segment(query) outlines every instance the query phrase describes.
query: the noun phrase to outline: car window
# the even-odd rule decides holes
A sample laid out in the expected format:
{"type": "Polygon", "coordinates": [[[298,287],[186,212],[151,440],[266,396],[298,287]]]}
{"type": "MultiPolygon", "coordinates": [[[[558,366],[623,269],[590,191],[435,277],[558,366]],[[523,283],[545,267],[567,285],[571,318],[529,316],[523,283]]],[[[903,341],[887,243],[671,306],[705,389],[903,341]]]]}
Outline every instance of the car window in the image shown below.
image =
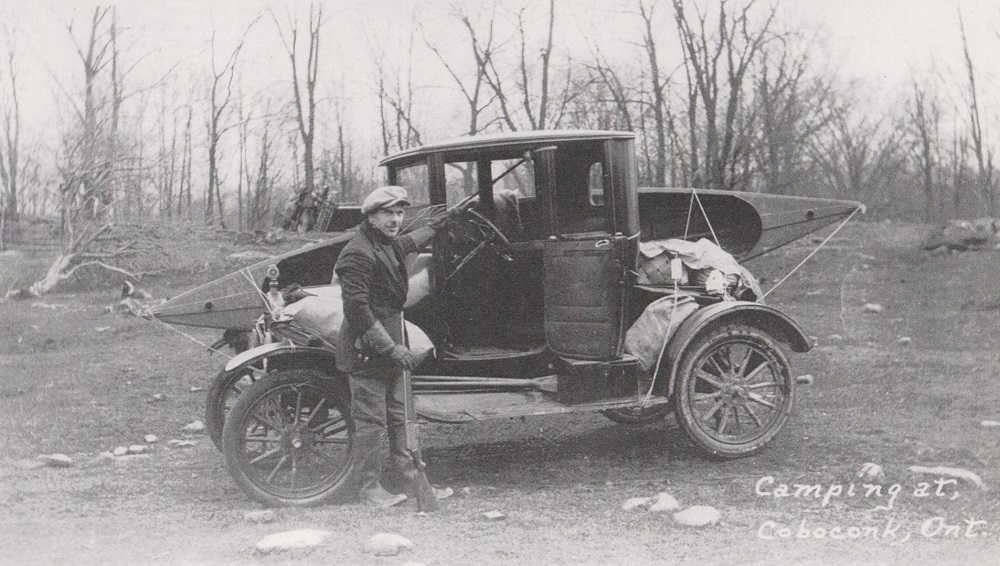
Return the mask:
{"type": "Polygon", "coordinates": [[[396,170],[396,183],[406,188],[410,199],[411,204],[417,206],[430,204],[429,183],[429,172],[427,164],[422,162],[406,167],[400,168],[396,170]]]}
{"type": "Polygon", "coordinates": [[[503,191],[514,193],[518,199],[530,198],[535,196],[534,177],[534,167],[531,159],[510,159],[492,161],[491,166],[494,183],[494,192],[503,191]]]}
{"type": "Polygon", "coordinates": [[[473,162],[450,162],[445,164],[446,201],[449,206],[454,205],[477,191],[476,172],[476,164],[473,162]]]}

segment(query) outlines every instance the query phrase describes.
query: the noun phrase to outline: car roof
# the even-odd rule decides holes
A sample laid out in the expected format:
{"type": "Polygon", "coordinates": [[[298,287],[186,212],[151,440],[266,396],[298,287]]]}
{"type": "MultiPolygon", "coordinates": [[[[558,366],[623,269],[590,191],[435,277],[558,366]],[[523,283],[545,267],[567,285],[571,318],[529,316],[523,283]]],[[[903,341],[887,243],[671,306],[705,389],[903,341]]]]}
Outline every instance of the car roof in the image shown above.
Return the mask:
{"type": "Polygon", "coordinates": [[[460,137],[431,143],[392,154],[381,160],[380,165],[406,165],[412,163],[429,154],[439,152],[456,152],[499,149],[515,150],[522,147],[526,149],[540,145],[564,142],[593,141],[616,139],[631,139],[635,137],[635,133],[624,131],[598,130],[532,130],[519,132],[509,132],[460,137]]]}

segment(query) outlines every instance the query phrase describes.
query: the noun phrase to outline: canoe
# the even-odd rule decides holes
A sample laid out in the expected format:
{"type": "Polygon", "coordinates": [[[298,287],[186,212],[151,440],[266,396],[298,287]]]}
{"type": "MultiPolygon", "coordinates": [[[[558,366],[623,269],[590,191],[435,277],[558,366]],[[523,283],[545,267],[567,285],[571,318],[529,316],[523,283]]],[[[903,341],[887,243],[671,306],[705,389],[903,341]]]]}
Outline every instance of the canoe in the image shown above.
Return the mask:
{"type": "MultiPolygon", "coordinates": [[[[644,241],[670,238],[717,239],[720,246],[741,261],[752,259],[849,217],[864,208],[861,202],[725,191],[645,187],[639,189],[640,239],[644,241]]],[[[161,321],[173,324],[224,329],[250,330],[265,309],[262,291],[268,269],[274,265],[279,269],[278,288],[294,283],[306,286],[329,285],[338,253],[355,232],[334,233],[331,238],[254,264],[188,291],[153,308],[150,314],[161,321]]],[[[411,290],[429,287],[428,267],[430,253],[408,257],[411,290]]]]}

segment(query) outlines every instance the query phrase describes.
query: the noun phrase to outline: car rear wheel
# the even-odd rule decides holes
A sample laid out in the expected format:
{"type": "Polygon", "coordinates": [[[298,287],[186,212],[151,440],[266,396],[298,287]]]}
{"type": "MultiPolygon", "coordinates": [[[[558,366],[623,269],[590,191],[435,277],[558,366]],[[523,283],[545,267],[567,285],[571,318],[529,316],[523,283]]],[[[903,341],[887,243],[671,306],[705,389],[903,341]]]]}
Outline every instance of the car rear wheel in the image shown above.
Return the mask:
{"type": "Polygon", "coordinates": [[[260,369],[245,367],[241,367],[230,371],[221,371],[213,380],[206,395],[205,422],[207,432],[214,445],[221,451],[223,430],[226,415],[241,393],[258,379],[258,375],[263,373],[260,369]]]}
{"type": "Polygon", "coordinates": [[[689,346],[678,363],[675,410],[678,422],[699,448],[714,456],[728,458],[747,456],[760,450],[778,434],[788,418],[794,402],[794,385],[788,361],[776,341],[764,331],[753,326],[734,324],[711,328],[689,346]]]}

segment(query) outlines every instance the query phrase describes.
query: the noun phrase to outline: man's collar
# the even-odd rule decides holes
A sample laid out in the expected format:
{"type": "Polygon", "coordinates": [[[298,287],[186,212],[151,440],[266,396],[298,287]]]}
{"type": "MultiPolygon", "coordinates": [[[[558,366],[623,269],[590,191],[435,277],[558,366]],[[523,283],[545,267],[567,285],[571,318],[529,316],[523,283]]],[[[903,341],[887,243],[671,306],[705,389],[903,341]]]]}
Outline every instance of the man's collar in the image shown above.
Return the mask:
{"type": "Polygon", "coordinates": [[[366,218],[362,223],[361,229],[371,241],[383,244],[390,244],[393,242],[394,238],[389,237],[380,230],[373,226],[366,218]]]}

